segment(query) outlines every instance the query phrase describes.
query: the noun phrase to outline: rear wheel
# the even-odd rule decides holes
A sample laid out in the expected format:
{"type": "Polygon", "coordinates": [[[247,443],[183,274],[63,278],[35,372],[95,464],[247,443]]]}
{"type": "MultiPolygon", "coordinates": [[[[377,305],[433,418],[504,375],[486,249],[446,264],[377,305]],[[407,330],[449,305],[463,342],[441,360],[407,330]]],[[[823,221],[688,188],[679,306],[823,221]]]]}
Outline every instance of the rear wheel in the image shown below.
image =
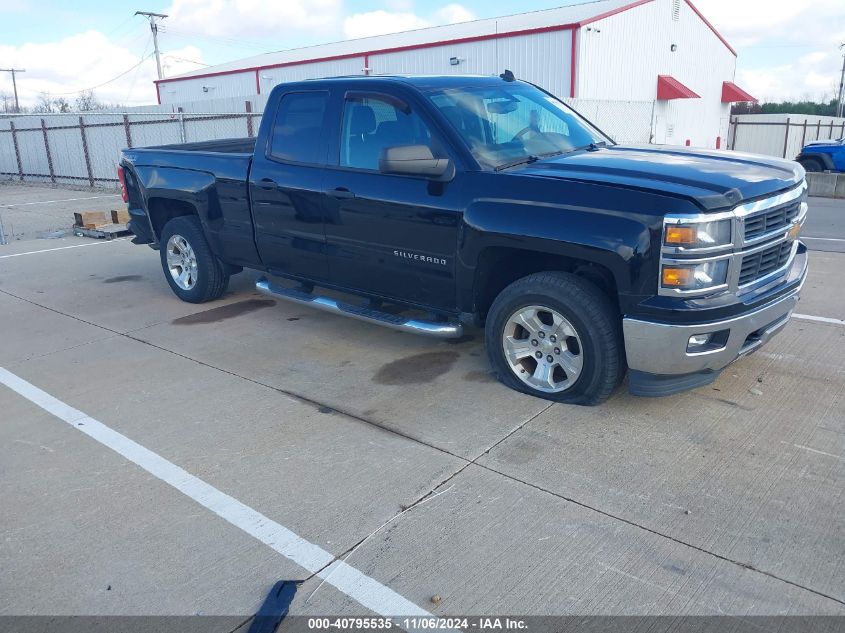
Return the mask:
{"type": "Polygon", "coordinates": [[[821,161],[815,158],[802,158],[799,162],[804,168],[806,172],[820,172],[824,171],[824,166],[821,161]]]}
{"type": "Polygon", "coordinates": [[[218,298],[224,293],[229,281],[229,275],[225,272],[221,263],[212,252],[203,233],[199,220],[196,216],[180,216],[170,220],[163,229],[160,242],[160,258],[165,277],[174,293],[184,301],[192,303],[202,303],[218,298]]]}
{"type": "Polygon", "coordinates": [[[491,306],[486,323],[485,343],[489,359],[500,380],[516,390],[553,401],[589,405],[601,403],[610,396],[624,371],[621,336],[617,316],[610,300],[588,281],[567,273],[546,272],[531,275],[513,283],[502,291],[491,306]]]}

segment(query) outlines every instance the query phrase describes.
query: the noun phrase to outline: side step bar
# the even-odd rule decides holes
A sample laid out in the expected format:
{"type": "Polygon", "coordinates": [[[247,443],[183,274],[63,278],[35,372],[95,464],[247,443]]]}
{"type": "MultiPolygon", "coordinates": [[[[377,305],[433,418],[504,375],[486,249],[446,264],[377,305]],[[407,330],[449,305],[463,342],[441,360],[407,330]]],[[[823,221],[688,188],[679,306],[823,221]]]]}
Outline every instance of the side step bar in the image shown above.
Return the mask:
{"type": "Polygon", "coordinates": [[[391,314],[367,307],[342,302],[323,296],[311,294],[295,288],[289,288],[274,284],[265,278],[260,278],[256,283],[256,289],[263,294],[283,299],[329,312],[351,317],[359,320],[384,326],[397,330],[439,338],[449,339],[462,337],[464,327],[459,323],[427,321],[412,319],[399,315],[391,314]]]}

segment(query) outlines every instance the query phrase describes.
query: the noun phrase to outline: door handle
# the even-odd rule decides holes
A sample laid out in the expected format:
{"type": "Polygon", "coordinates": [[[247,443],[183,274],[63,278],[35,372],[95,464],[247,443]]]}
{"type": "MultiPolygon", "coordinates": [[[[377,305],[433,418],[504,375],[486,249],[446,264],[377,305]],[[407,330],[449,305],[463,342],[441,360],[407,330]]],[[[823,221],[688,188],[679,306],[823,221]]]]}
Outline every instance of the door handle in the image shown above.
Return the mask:
{"type": "Polygon", "coordinates": [[[344,187],[339,187],[329,191],[329,195],[334,198],[339,200],[342,199],[352,199],[356,197],[355,193],[344,187]]]}
{"type": "Polygon", "coordinates": [[[275,181],[269,178],[261,178],[258,183],[258,187],[261,189],[271,191],[277,189],[277,185],[275,181]]]}

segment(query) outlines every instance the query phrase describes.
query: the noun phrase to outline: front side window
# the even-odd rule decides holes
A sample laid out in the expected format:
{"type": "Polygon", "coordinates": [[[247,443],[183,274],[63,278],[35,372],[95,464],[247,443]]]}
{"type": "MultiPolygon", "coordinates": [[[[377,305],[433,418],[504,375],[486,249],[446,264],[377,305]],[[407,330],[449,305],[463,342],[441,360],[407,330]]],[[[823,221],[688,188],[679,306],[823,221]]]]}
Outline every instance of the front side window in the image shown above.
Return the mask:
{"type": "Polygon", "coordinates": [[[441,90],[430,94],[429,98],[461,136],[479,163],[487,169],[505,166],[512,162],[533,157],[543,157],[567,152],[596,143],[613,142],[588,122],[555,98],[528,84],[518,83],[506,84],[500,86],[495,85],[441,90]]]}
{"type": "Polygon", "coordinates": [[[410,145],[426,145],[431,147],[432,139],[429,129],[419,116],[403,103],[388,97],[373,96],[347,97],[344,104],[340,151],[340,166],[371,170],[379,170],[379,159],[386,148],[410,145]]]}
{"type": "Polygon", "coordinates": [[[328,101],[328,92],[314,92],[290,93],[283,96],[277,109],[271,133],[271,145],[269,149],[270,156],[280,160],[305,163],[322,163],[320,136],[324,123],[324,117],[328,101]]]}

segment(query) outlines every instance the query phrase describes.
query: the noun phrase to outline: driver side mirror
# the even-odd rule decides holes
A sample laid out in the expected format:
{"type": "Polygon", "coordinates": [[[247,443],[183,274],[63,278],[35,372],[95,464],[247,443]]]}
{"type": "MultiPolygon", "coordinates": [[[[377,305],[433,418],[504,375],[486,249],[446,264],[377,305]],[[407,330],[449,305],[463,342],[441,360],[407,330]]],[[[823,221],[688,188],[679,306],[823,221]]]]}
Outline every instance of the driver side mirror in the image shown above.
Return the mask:
{"type": "Polygon", "coordinates": [[[454,169],[450,158],[435,158],[430,147],[426,145],[406,145],[384,148],[379,161],[379,171],[383,173],[419,176],[434,179],[452,178],[454,174],[454,169]]]}

